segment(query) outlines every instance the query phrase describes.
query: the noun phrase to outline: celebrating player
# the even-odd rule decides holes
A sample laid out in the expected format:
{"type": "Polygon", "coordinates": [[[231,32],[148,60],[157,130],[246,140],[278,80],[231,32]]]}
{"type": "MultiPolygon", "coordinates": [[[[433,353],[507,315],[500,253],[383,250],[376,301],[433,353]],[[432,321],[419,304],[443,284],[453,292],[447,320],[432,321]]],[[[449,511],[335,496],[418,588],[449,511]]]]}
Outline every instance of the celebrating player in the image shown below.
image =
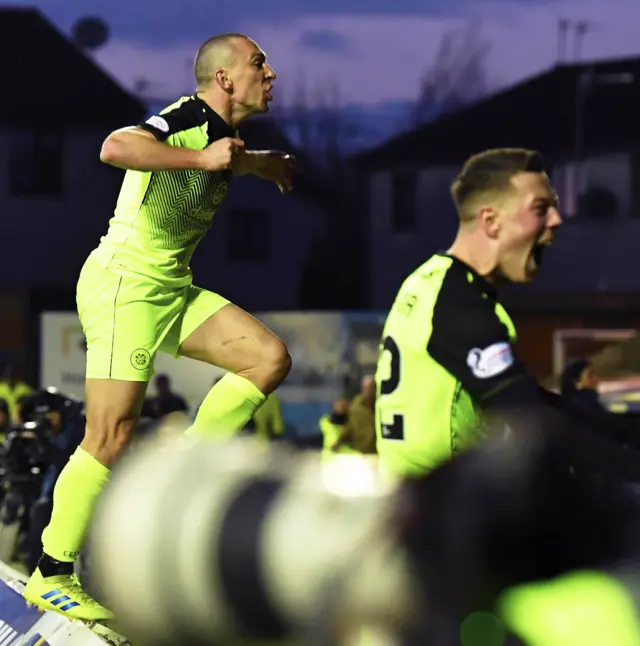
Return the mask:
{"type": "Polygon", "coordinates": [[[252,317],[217,294],[193,286],[189,265],[193,252],[211,224],[213,216],[224,199],[231,176],[250,173],[276,183],[283,192],[291,189],[292,171],[289,155],[246,151],[235,130],[246,117],[267,112],[275,74],[262,50],[250,39],[240,34],[224,34],[204,42],[195,60],[196,95],[183,98],[140,125],[113,132],[102,145],[101,161],[127,170],[109,231],[86,261],[77,286],[78,311],[87,341],[86,395],[87,421],[85,438],[60,475],[55,488],[52,518],[42,537],[44,552],[24,591],[26,600],[40,607],[85,620],[110,620],[113,614],[85,593],[73,573],[73,562],[82,547],[95,503],[108,479],[111,465],[128,443],[137,424],[157,351],[204,361],[229,371],[205,397],[190,432],[194,437],[232,433],[241,428],[290,371],[290,358],[283,342],[252,317]]]}
{"type": "Polygon", "coordinates": [[[386,468],[401,475],[419,475],[428,472],[477,440],[481,411],[504,398],[513,397],[513,389],[531,385],[522,365],[515,357],[512,348],[516,337],[513,323],[497,298],[496,285],[503,282],[529,283],[538,268],[544,247],[552,241],[554,232],[561,223],[557,197],[543,168],[543,160],[537,152],[519,149],[499,149],[486,151],[470,158],[453,184],[452,195],[459,215],[459,230],[453,245],[446,254],[437,254],[412,273],[402,285],[385,323],[377,371],[376,433],[380,460],[386,468]]]}

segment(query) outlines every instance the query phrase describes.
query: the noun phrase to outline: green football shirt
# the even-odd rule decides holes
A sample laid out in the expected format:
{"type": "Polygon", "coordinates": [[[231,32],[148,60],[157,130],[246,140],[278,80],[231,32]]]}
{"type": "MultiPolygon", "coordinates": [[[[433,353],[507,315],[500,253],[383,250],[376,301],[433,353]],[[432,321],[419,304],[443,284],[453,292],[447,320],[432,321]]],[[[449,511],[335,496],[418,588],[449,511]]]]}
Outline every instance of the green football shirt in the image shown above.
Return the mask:
{"type": "MultiPolygon", "coordinates": [[[[178,289],[191,283],[192,279],[189,263],[196,247],[211,226],[213,216],[224,200],[232,173],[228,171],[212,172],[200,170],[181,170],[146,172],[128,170],[125,175],[113,217],[110,221],[108,231],[92,254],[103,266],[118,274],[139,276],[143,280],[178,289]]],[[[182,98],[137,126],[154,134],[158,140],[172,146],[201,150],[216,140],[236,136],[235,131],[198,96],[182,98]]]]}
{"type": "Polygon", "coordinates": [[[403,283],[392,306],[384,327],[376,373],[377,392],[376,413],[377,448],[383,467],[400,476],[420,475],[430,471],[459,452],[474,445],[483,435],[481,422],[484,399],[526,373],[523,367],[515,358],[512,349],[516,336],[513,322],[498,301],[495,289],[466,264],[448,255],[435,255],[410,275],[403,283]]]}

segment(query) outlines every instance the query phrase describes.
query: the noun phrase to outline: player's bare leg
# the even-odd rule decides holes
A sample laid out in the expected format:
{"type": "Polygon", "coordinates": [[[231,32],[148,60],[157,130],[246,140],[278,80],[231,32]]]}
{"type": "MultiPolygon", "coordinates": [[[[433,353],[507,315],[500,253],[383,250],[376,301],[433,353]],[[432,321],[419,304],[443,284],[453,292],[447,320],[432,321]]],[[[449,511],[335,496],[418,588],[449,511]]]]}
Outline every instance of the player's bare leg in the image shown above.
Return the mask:
{"type": "Polygon", "coordinates": [[[202,403],[193,426],[188,431],[189,435],[201,437],[217,437],[232,434],[244,427],[255,411],[286,377],[291,367],[291,360],[285,344],[259,321],[240,308],[232,304],[228,304],[210,317],[185,339],[178,350],[181,355],[202,361],[226,369],[229,373],[213,387],[202,403]]]}
{"type": "Polygon", "coordinates": [[[86,386],[86,406],[87,424],[84,438],[81,447],[96,458],[100,463],[110,468],[122,451],[129,443],[137,426],[141,413],[147,388],[147,382],[133,382],[117,380],[87,379],[86,386]]]}
{"type": "Polygon", "coordinates": [[[24,599],[44,610],[49,610],[87,621],[107,621],[113,619],[113,614],[84,592],[73,572],[73,564],[84,542],[96,501],[108,480],[110,468],[129,442],[139,419],[146,391],[147,383],[94,379],[88,379],[86,384],[87,422],[84,439],[59,476],[54,491],[54,503],[51,521],[42,536],[44,552],[24,591],[24,599]]]}

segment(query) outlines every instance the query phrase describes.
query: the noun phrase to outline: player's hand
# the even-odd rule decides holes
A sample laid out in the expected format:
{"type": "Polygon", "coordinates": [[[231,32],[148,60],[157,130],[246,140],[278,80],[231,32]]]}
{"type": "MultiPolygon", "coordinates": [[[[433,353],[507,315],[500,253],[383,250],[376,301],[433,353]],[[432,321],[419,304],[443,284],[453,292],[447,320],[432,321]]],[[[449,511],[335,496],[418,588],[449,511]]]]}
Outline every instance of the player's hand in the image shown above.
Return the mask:
{"type": "Polygon", "coordinates": [[[293,186],[293,172],[295,160],[293,156],[287,153],[279,151],[254,151],[247,153],[246,157],[251,157],[251,167],[249,172],[265,180],[274,182],[282,193],[286,193],[291,191],[293,186]]]}
{"type": "Polygon", "coordinates": [[[239,156],[243,155],[245,147],[244,143],[241,139],[227,137],[215,141],[204,149],[201,154],[201,165],[203,170],[214,171],[227,170],[233,168],[239,156]]]}

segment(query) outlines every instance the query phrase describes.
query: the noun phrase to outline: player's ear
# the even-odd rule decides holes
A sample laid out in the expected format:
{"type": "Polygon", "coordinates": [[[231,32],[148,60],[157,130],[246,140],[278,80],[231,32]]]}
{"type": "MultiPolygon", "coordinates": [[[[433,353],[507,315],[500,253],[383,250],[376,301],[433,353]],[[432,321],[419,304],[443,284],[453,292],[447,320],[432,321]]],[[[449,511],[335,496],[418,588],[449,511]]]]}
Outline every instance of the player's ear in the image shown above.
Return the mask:
{"type": "Polygon", "coordinates": [[[227,71],[223,69],[218,69],[215,73],[215,79],[217,83],[223,90],[227,92],[231,92],[233,88],[233,84],[227,73],[227,71]]]}
{"type": "Polygon", "coordinates": [[[492,206],[482,206],[478,213],[478,224],[490,238],[496,238],[500,230],[500,223],[497,211],[492,206]]]}

